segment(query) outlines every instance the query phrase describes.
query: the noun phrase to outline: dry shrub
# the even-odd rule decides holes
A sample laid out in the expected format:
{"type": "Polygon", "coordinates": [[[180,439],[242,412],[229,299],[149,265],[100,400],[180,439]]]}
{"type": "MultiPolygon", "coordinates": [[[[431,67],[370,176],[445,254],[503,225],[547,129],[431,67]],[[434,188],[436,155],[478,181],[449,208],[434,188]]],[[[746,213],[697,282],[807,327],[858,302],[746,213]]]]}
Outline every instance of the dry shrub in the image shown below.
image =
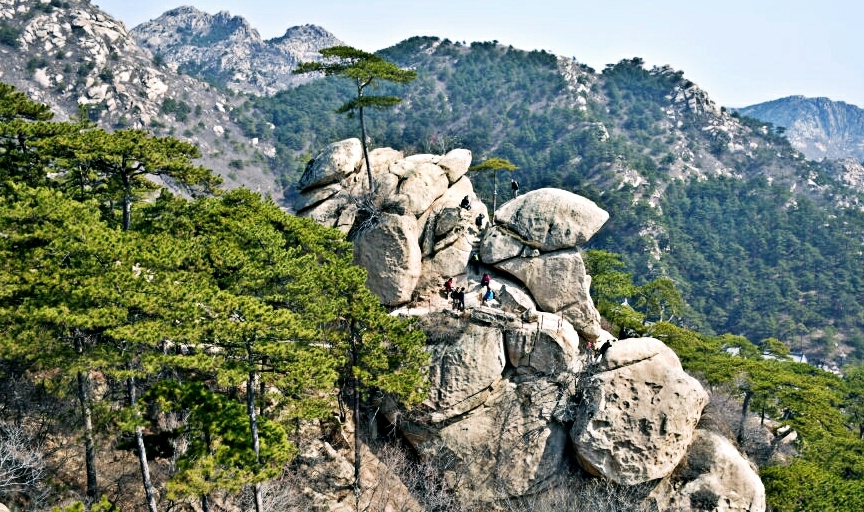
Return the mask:
{"type": "Polygon", "coordinates": [[[467,322],[458,317],[451,316],[450,314],[443,312],[438,312],[419,317],[416,326],[425,332],[427,343],[432,344],[448,343],[453,341],[458,338],[467,326],[467,322]]]}

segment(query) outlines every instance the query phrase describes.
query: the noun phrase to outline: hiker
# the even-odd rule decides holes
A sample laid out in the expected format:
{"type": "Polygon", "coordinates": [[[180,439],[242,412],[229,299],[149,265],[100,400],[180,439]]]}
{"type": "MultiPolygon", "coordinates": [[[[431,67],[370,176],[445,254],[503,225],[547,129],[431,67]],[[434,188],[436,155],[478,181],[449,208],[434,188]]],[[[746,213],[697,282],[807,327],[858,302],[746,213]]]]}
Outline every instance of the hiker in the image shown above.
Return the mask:
{"type": "Polygon", "coordinates": [[[459,310],[464,311],[465,311],[465,287],[461,287],[458,293],[459,310]]]}
{"type": "Polygon", "coordinates": [[[482,277],[480,282],[481,286],[484,286],[489,290],[491,279],[488,273],[484,273],[482,277]]]}
{"type": "Polygon", "coordinates": [[[476,216],[475,223],[478,229],[482,230],[483,226],[484,216],[481,212],[477,217],[476,216]]]}
{"type": "Polygon", "coordinates": [[[455,288],[450,292],[449,296],[451,300],[451,306],[453,310],[458,309],[459,299],[459,288],[455,288]]]}
{"type": "Polygon", "coordinates": [[[489,301],[493,299],[494,299],[494,294],[491,289],[487,287],[487,289],[482,298],[482,305],[486,305],[488,300],[489,301]]]}
{"type": "Polygon", "coordinates": [[[460,204],[460,207],[464,209],[469,210],[471,209],[471,201],[468,195],[465,195],[460,204]]]}
{"type": "Polygon", "coordinates": [[[444,284],[444,290],[447,297],[453,290],[453,279],[451,276],[444,284]]]}
{"type": "Polygon", "coordinates": [[[471,255],[469,257],[469,263],[471,266],[472,270],[475,274],[479,273],[479,269],[480,261],[479,255],[476,251],[472,251],[471,255]]]}
{"type": "Polygon", "coordinates": [[[513,192],[513,196],[514,198],[518,196],[519,187],[518,183],[515,179],[511,179],[511,188],[513,192]]]}

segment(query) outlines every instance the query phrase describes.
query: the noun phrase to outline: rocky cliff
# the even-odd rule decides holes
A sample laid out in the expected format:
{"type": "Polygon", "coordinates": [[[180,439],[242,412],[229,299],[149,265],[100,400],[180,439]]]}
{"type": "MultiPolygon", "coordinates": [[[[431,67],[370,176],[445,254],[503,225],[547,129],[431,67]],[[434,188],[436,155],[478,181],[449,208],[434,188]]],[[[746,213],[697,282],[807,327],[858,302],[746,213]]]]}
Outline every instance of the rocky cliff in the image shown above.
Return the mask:
{"type": "Polygon", "coordinates": [[[818,98],[807,98],[803,96],[792,96],[738,109],[739,113],[785,128],[785,134],[794,147],[813,160],[853,158],[859,161],[864,160],[864,110],[856,106],[822,97],[818,98]]]}
{"type": "Polygon", "coordinates": [[[441,468],[446,485],[466,501],[493,503],[539,494],[553,485],[578,485],[586,479],[601,478],[622,486],[647,485],[643,506],[663,510],[765,511],[765,491],[753,465],[727,439],[700,427],[700,416],[710,397],[698,382],[683,371],[676,354],[656,338],[616,339],[603,329],[589,293],[590,281],[579,251],[610,216],[586,198],[557,189],[539,189],[507,201],[495,214],[496,224],[490,226],[486,207],[476,198],[465,174],[472,159],[469,151],[457,149],[443,155],[408,155],[387,148],[371,153],[373,185],[370,192],[358,139],[331,144],[311,162],[302,178],[299,214],[348,233],[355,240],[355,261],[369,271],[368,286],[386,303],[403,306],[393,314],[417,316],[429,335],[431,390],[424,404],[407,412],[382,399],[380,408],[422,459],[441,468]],[[453,307],[440,288],[447,278],[467,293],[464,311],[453,307]],[[487,287],[480,283],[484,274],[492,277],[487,287]],[[493,299],[481,299],[487,289],[494,293],[493,299]],[[481,262],[470,263],[472,253],[478,253],[481,262]]]}
{"type": "Polygon", "coordinates": [[[144,128],[159,136],[170,135],[195,143],[203,154],[201,163],[222,175],[229,187],[244,185],[264,193],[281,196],[281,187],[264,171],[263,160],[276,155],[273,146],[257,139],[247,139],[230,117],[239,100],[191,77],[176,73],[148,51],[140,48],[123,25],[86,0],[53,1],[29,0],[0,0],[0,20],[3,37],[0,43],[0,80],[16,86],[34,100],[50,105],[60,121],[78,116],[81,109],[104,129],[144,128]]]}
{"type": "Polygon", "coordinates": [[[299,62],[320,60],[319,49],[343,43],[323,28],[312,25],[291,27],[279,38],[263,40],[257,31],[243,18],[224,11],[212,15],[187,6],[168,11],[158,18],[133,28],[130,34],[141,46],[162,57],[169,67],[235,90],[260,95],[269,95],[309,80],[308,76],[292,75],[299,62]]]}

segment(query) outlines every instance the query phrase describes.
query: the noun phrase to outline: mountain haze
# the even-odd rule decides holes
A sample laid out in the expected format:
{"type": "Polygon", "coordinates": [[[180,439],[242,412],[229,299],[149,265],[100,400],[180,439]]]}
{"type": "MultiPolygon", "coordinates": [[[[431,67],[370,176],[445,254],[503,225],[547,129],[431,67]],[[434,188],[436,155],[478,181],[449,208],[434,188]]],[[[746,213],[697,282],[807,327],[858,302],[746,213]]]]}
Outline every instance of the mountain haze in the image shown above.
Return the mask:
{"type": "Polygon", "coordinates": [[[776,126],[785,128],[785,134],[794,147],[813,160],[853,158],[859,161],[864,160],[864,110],[856,106],[840,101],[833,101],[827,98],[807,98],[803,96],[791,96],[738,109],[741,114],[772,123],[776,126]]]}

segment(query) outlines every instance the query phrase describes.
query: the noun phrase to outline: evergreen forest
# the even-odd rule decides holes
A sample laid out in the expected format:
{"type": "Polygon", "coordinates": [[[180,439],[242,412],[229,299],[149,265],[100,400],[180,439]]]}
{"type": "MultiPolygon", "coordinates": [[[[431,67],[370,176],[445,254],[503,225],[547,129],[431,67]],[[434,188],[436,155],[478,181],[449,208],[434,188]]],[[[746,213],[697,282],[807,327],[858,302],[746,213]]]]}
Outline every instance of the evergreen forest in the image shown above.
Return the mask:
{"type": "MultiPolygon", "coordinates": [[[[695,110],[674,101],[675,96],[699,90],[679,72],[666,68],[646,69],[640,58],[626,59],[598,72],[580,63],[541,51],[523,51],[492,42],[466,44],[416,36],[378,54],[418,73],[409,84],[381,84],[382,93],[399,95],[405,100],[395,108],[369,112],[367,124],[372,147],[392,147],[410,153],[443,153],[459,146],[472,150],[476,163],[492,157],[504,158],[519,168],[512,175],[524,190],[555,186],[587,196],[611,213],[611,219],[589,245],[621,254],[641,284],[663,276],[672,279],[690,307],[681,318],[682,324],[709,333],[732,333],[754,339],[776,337],[817,362],[861,360],[864,355],[862,304],[864,294],[858,274],[864,248],[861,191],[845,187],[830,166],[806,161],[772,125],[723,111],[695,110]]],[[[287,189],[286,203],[293,202],[296,182],[309,159],[328,142],[357,136],[357,121],[333,112],[352,93],[350,82],[329,76],[267,98],[252,97],[234,114],[249,136],[275,139],[278,155],[272,165],[287,189]]],[[[492,175],[480,173],[472,179],[485,203],[492,203],[492,175]]]]}

